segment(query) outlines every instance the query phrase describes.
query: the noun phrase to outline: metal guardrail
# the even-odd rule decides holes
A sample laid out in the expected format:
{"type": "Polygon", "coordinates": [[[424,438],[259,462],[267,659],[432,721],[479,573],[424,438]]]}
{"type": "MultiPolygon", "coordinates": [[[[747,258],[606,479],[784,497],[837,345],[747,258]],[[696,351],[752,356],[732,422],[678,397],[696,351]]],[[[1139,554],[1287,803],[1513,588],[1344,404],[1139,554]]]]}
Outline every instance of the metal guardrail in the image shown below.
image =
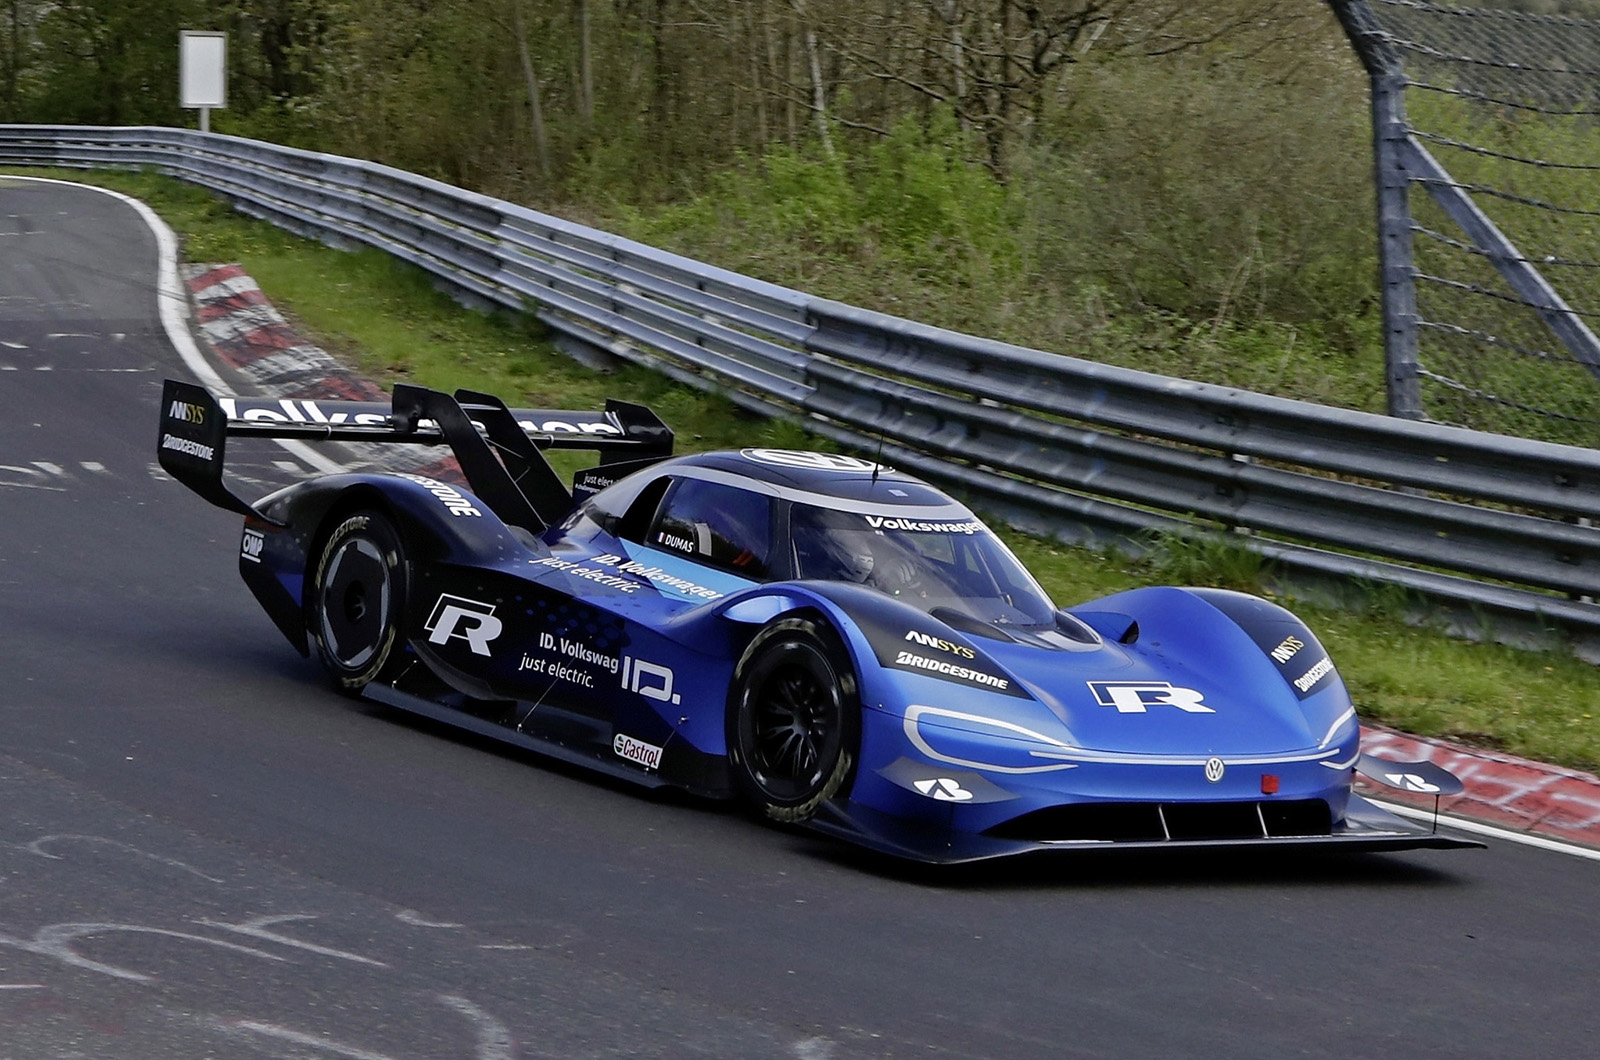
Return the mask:
{"type": "Polygon", "coordinates": [[[531,312],[565,339],[724,393],[749,410],[804,418],[808,428],[839,441],[883,451],[886,459],[970,495],[975,503],[1025,528],[1089,543],[1122,542],[1151,530],[1234,529],[1239,543],[1294,571],[1396,584],[1491,615],[1516,616],[1590,636],[1600,631],[1600,534],[1600,452],[1332,408],[1150,374],[994,342],[819,299],[389,167],[226,136],[160,128],[0,126],[0,163],[13,165],[151,167],[223,194],[243,211],[329,243],[371,245],[413,263],[476,300],[531,312]]]}

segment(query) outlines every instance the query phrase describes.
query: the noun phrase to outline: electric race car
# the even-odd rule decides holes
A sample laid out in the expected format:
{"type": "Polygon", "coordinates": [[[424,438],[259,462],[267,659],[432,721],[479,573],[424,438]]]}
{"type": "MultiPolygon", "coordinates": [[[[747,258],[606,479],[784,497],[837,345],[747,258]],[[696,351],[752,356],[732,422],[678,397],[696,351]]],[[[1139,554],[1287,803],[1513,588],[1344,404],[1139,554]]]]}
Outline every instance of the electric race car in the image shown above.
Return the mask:
{"type": "Polygon", "coordinates": [[[1030,851],[1211,845],[1380,849],[1476,846],[1409,823],[1351,791],[1357,771],[1388,785],[1439,795],[1461,790],[1457,779],[1432,764],[1384,762],[1361,754],[1356,713],[1340,676],[1312,632],[1289,611],[1253,596],[1213,589],[1139,588],[1062,611],[973,512],[919,479],[856,457],[757,448],[671,457],[672,432],[644,407],[609,401],[604,414],[510,409],[490,395],[396,386],[391,405],[214,397],[197,385],[167,381],[158,438],[161,467],[209,501],[244,515],[239,571],[271,619],[301,654],[315,653],[340,689],[639,783],[745,800],[760,813],[911,860],[957,862],[1030,851]],[[246,504],[223,483],[224,446],[228,435],[443,444],[457,457],[466,485],[412,473],[344,473],[309,479],[246,504]],[[596,450],[601,460],[566,487],[543,454],[563,447],[596,450]]]}

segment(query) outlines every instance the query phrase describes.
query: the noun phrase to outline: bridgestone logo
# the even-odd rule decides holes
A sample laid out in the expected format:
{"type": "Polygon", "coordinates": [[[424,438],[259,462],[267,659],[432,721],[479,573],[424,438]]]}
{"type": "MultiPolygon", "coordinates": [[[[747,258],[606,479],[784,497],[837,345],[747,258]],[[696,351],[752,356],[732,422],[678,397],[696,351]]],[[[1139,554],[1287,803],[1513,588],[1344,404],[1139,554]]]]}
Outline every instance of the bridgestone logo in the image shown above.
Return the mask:
{"type": "Polygon", "coordinates": [[[942,674],[954,678],[992,687],[998,690],[1003,690],[1009,687],[1009,681],[991,674],[955,664],[929,658],[907,651],[900,651],[897,655],[894,665],[907,666],[942,674]]]}
{"type": "Polygon", "coordinates": [[[171,450],[198,458],[207,461],[214,460],[214,447],[168,434],[164,434],[161,445],[162,449],[171,450]]]}
{"type": "Polygon", "coordinates": [[[449,485],[424,476],[399,472],[398,477],[414,482],[422,486],[437,498],[453,516],[464,516],[481,517],[481,511],[472,505],[466,497],[449,485]]]}
{"type": "Polygon", "coordinates": [[[1304,674],[1293,682],[1296,689],[1303,694],[1334,669],[1329,657],[1325,657],[1315,664],[1304,674]]]}

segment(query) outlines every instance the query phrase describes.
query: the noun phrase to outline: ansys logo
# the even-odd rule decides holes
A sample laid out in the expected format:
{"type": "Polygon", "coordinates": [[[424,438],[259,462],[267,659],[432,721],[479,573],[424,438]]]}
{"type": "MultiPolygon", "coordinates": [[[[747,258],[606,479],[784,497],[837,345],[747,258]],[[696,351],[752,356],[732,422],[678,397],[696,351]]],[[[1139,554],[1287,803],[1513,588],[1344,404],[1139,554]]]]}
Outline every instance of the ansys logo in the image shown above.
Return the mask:
{"type": "Polygon", "coordinates": [[[473,653],[484,656],[491,656],[488,644],[499,636],[503,628],[502,621],[494,616],[495,606],[476,601],[442,593],[423,628],[429,633],[428,642],[437,645],[445,645],[454,638],[466,641],[473,653]]]}
{"type": "Polygon", "coordinates": [[[173,400],[170,405],[168,415],[169,419],[191,424],[203,424],[205,420],[205,409],[201,405],[184,402],[180,400],[173,400]]]}

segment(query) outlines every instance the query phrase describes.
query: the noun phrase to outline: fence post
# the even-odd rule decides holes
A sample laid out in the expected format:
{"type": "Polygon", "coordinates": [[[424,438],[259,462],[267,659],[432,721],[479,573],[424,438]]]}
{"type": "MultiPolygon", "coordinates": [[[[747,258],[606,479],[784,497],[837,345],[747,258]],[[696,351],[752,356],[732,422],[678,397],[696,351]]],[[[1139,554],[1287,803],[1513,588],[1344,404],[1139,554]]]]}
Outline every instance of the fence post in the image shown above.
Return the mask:
{"type": "Polygon", "coordinates": [[[1404,78],[1393,74],[1371,78],[1380,270],[1382,284],[1386,374],[1389,415],[1411,419],[1424,419],[1420,390],[1418,328],[1409,191],[1410,175],[1406,170],[1404,150],[1408,136],[1402,101],[1404,78]]]}
{"type": "Polygon", "coordinates": [[[1400,57],[1385,41],[1378,21],[1365,0],[1329,0],[1368,73],[1370,85],[1380,280],[1383,312],[1388,414],[1409,419],[1423,419],[1419,374],[1418,329],[1409,192],[1411,176],[1406,167],[1408,131],[1403,105],[1405,78],[1400,57]]]}

